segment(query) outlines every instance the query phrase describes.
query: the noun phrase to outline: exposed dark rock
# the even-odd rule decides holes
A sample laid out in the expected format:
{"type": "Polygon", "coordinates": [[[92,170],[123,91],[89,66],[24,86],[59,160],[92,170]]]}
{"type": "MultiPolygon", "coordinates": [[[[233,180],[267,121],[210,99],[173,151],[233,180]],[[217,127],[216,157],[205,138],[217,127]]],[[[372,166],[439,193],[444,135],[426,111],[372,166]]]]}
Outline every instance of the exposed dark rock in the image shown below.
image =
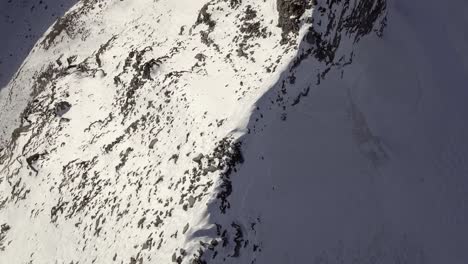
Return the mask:
{"type": "Polygon", "coordinates": [[[211,4],[211,2],[205,4],[200,11],[196,22],[196,25],[203,24],[209,25],[208,26],[209,31],[212,31],[216,25],[216,21],[215,21],[211,18],[211,14],[208,11],[208,9],[211,4]]]}
{"type": "Polygon", "coordinates": [[[16,142],[16,140],[20,137],[21,133],[27,132],[31,127],[31,125],[25,125],[27,126],[23,126],[15,129],[12,133],[12,137],[11,142],[16,142]]]}
{"type": "Polygon", "coordinates": [[[153,77],[152,79],[151,74],[152,68],[153,70],[155,66],[159,66],[160,64],[161,63],[154,59],[149,60],[151,61],[146,62],[143,66],[143,73],[142,78],[144,79],[148,79],[153,80],[153,77]]]}
{"type": "Polygon", "coordinates": [[[41,155],[36,153],[36,154],[33,155],[27,158],[26,157],[26,161],[29,167],[30,167],[37,175],[38,171],[34,166],[34,164],[38,161],[41,156],[41,155]]]}
{"type": "Polygon", "coordinates": [[[184,228],[182,233],[184,234],[188,231],[189,227],[189,224],[187,223],[184,228]]]}
{"type": "Polygon", "coordinates": [[[86,15],[91,10],[97,6],[99,6],[106,1],[100,0],[81,0],[78,8],[74,9],[70,12],[66,13],[63,17],[59,18],[55,24],[53,25],[51,30],[44,38],[40,44],[47,50],[56,42],[60,35],[65,34],[70,37],[74,37],[76,33],[80,31],[80,20],[81,16],[86,15]]]}
{"type": "Polygon", "coordinates": [[[175,165],[176,164],[179,158],[179,155],[178,154],[174,154],[169,158],[169,162],[170,160],[174,160],[175,165]]]}
{"type": "Polygon", "coordinates": [[[278,26],[282,28],[283,32],[283,40],[285,40],[288,34],[292,32],[296,34],[299,30],[299,19],[304,13],[307,7],[307,0],[277,0],[277,9],[279,13],[278,26]]]}
{"type": "Polygon", "coordinates": [[[203,62],[201,61],[205,61],[206,57],[207,56],[201,53],[198,53],[195,57],[198,61],[203,62]]]}
{"type": "Polygon", "coordinates": [[[220,190],[217,196],[221,203],[219,207],[222,214],[226,213],[226,210],[230,208],[230,204],[227,198],[231,195],[232,191],[232,183],[230,177],[232,173],[236,170],[236,166],[244,161],[241,151],[241,142],[232,143],[229,139],[225,138],[218,145],[215,149],[213,156],[217,158],[221,159],[221,164],[220,168],[224,170],[224,172],[220,174],[222,182],[220,186],[220,190]]]}
{"type": "Polygon", "coordinates": [[[242,2],[242,0],[230,0],[230,4],[231,8],[237,8],[242,2]]]}
{"type": "Polygon", "coordinates": [[[235,229],[236,233],[234,239],[235,246],[233,255],[231,256],[234,257],[238,257],[240,256],[240,252],[242,245],[242,243],[244,240],[243,236],[244,237],[241,226],[233,222],[231,226],[235,229]]]}
{"type": "Polygon", "coordinates": [[[97,51],[95,56],[96,62],[98,65],[98,67],[102,67],[102,61],[100,57],[104,52],[108,50],[111,45],[111,44],[117,37],[118,36],[113,36],[112,38],[108,40],[105,44],[101,45],[98,51],[97,51]]]}
{"type": "Polygon", "coordinates": [[[129,146],[126,150],[121,152],[119,156],[120,156],[120,163],[115,167],[116,171],[118,171],[123,168],[128,160],[129,155],[135,150],[129,146]]]}
{"type": "Polygon", "coordinates": [[[337,3],[333,1],[329,4],[325,4],[319,7],[320,12],[324,15],[324,20],[319,22],[326,25],[326,32],[318,32],[313,24],[306,36],[306,41],[314,46],[312,52],[318,60],[330,64],[335,62],[336,53],[341,43],[344,33],[352,39],[355,43],[360,40],[363,36],[367,35],[375,30],[378,35],[382,35],[386,19],[386,0],[360,0],[356,5],[351,6],[349,0],[344,1],[344,3],[337,3]],[[338,5],[341,9],[339,16],[334,11],[338,5]]]}
{"type": "Polygon", "coordinates": [[[68,112],[71,108],[71,104],[65,101],[64,101],[57,103],[55,106],[55,115],[59,117],[61,117],[68,112]]]}
{"type": "Polygon", "coordinates": [[[204,158],[204,155],[202,153],[198,154],[195,158],[191,159],[195,162],[200,164],[202,159],[204,158]]]}
{"type": "Polygon", "coordinates": [[[154,147],[158,141],[158,139],[154,139],[150,142],[149,147],[150,149],[154,149],[154,147]]]}
{"type": "Polygon", "coordinates": [[[5,246],[4,244],[7,233],[11,228],[8,224],[2,224],[0,228],[0,251],[4,251],[5,250],[5,246]]]}
{"type": "Polygon", "coordinates": [[[188,206],[191,208],[193,207],[196,201],[195,197],[191,196],[190,196],[188,200],[188,204],[189,202],[188,206]]]}

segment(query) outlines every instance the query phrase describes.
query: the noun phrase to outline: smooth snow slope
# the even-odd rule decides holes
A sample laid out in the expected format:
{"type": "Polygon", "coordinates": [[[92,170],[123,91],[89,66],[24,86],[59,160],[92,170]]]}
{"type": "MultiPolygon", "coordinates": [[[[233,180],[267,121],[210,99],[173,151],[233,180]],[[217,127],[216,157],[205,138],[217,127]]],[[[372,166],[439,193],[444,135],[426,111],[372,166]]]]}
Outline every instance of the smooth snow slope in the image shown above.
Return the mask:
{"type": "Polygon", "coordinates": [[[320,85],[315,85],[316,77],[313,70],[319,67],[313,59],[303,62],[302,67],[295,71],[296,83],[287,90],[310,88],[307,97],[302,97],[299,103],[286,112],[287,120],[280,111],[274,114],[268,109],[281,88],[281,82],[262,97],[257,103],[258,110],[252,115],[249,127],[258,132],[247,135],[242,139],[245,162],[233,183],[231,218],[243,215],[262,218],[257,230],[261,238],[263,250],[256,263],[466,263],[468,259],[468,128],[466,100],[468,96],[468,56],[467,3],[463,1],[394,1],[387,2],[387,25],[382,38],[368,37],[347,50],[355,49],[353,62],[341,71],[340,67],[332,68],[320,85]]]}
{"type": "Polygon", "coordinates": [[[465,98],[467,98],[467,22],[468,3],[455,0],[442,4],[438,1],[367,0],[321,1],[301,17],[299,35],[291,34],[288,41],[277,26],[276,1],[85,1],[74,8],[78,23],[56,39],[47,37],[27,59],[24,68],[0,96],[3,150],[0,154],[0,176],[3,191],[0,206],[0,262],[23,263],[312,263],[316,264],[355,263],[465,263],[468,259],[467,185],[468,153],[465,98]],[[101,4],[100,8],[87,8],[89,3],[101,4]]]}

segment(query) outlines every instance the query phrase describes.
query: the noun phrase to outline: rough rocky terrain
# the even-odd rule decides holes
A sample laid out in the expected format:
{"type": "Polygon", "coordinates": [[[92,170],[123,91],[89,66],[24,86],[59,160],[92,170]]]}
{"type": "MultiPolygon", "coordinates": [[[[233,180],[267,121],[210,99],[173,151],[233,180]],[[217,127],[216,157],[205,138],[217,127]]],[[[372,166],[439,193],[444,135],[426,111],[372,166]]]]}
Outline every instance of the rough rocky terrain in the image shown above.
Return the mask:
{"type": "Polygon", "coordinates": [[[0,262],[11,263],[311,263],[318,264],[353,263],[462,263],[468,259],[467,219],[468,157],[465,97],[468,65],[466,18],[467,5],[461,0],[442,6],[435,1],[369,0],[202,0],[81,0],[49,27],[0,94],[0,262]]]}

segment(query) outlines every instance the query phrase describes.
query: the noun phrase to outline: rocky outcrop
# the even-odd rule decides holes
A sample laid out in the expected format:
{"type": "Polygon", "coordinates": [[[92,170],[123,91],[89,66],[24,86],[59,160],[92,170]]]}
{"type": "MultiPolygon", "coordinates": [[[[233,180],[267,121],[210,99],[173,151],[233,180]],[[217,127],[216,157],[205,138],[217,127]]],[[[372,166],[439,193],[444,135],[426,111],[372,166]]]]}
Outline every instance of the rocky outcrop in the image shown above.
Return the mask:
{"type": "Polygon", "coordinates": [[[305,41],[312,46],[298,56],[293,64],[293,68],[298,67],[302,60],[308,57],[312,54],[316,59],[330,66],[335,65],[339,65],[343,66],[352,63],[353,53],[345,48],[342,43],[356,44],[362,38],[374,32],[378,37],[382,37],[387,21],[387,0],[364,0],[354,1],[347,0],[342,2],[333,1],[329,1],[321,3],[314,7],[314,15],[312,19],[312,23],[305,37],[305,41]],[[340,54],[339,49],[345,50],[346,54],[340,54]]]}
{"type": "Polygon", "coordinates": [[[279,15],[278,22],[278,26],[282,28],[283,32],[283,40],[284,40],[290,32],[297,33],[299,29],[299,19],[304,13],[307,8],[310,4],[308,0],[277,0],[277,8],[279,15]]]}

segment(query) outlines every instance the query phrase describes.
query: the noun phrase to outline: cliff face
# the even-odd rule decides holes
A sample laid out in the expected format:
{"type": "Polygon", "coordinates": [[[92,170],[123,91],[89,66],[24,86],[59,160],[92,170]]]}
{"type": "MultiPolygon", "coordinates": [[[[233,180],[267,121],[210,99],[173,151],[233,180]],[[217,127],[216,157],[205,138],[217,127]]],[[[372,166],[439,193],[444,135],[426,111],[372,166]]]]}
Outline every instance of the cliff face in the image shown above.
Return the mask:
{"type": "Polygon", "coordinates": [[[312,3],[306,0],[277,0],[277,8],[279,16],[278,19],[278,26],[283,29],[283,34],[286,38],[288,34],[292,32],[297,33],[300,28],[300,24],[299,26],[301,16],[303,15],[307,8],[310,8],[312,3]]]}
{"type": "Polygon", "coordinates": [[[464,102],[467,65],[464,11],[468,6],[460,1],[441,7],[435,1],[335,0],[308,1],[304,0],[118,1],[82,0],[46,31],[7,88],[0,91],[0,186],[0,262],[21,263],[413,263],[456,263],[468,259],[464,247],[468,242],[462,231],[466,229],[466,189],[468,182],[462,176],[468,167],[464,102]]]}

